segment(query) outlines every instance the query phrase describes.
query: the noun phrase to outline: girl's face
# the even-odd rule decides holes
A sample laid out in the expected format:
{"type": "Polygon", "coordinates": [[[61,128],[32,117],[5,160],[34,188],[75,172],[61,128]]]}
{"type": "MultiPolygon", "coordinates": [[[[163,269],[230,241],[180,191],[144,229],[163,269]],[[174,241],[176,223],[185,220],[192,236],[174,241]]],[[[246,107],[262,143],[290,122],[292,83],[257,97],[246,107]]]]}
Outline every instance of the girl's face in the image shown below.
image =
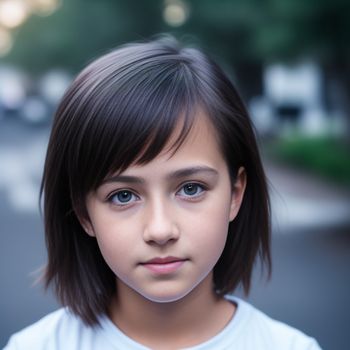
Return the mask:
{"type": "Polygon", "coordinates": [[[212,278],[212,271],[224,248],[227,236],[229,222],[235,218],[241,203],[245,186],[245,175],[243,169],[240,170],[235,184],[231,184],[227,165],[217,143],[213,129],[204,115],[198,117],[190,133],[180,148],[172,155],[168,148],[177,135],[176,131],[168,145],[155,159],[144,165],[132,165],[120,174],[107,178],[96,191],[89,194],[87,198],[87,208],[90,220],[83,223],[89,235],[95,236],[104,259],[117,277],[117,290],[126,289],[154,302],[171,302],[181,299],[200,286],[206,285],[211,287],[211,283],[200,283],[212,278]]]}

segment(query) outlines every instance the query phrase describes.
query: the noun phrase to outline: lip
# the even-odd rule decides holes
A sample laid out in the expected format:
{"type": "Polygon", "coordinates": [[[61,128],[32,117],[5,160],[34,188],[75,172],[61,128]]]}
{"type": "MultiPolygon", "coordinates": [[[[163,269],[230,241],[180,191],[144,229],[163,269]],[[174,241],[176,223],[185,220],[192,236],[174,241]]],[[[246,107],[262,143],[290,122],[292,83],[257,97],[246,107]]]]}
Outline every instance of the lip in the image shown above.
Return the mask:
{"type": "Polygon", "coordinates": [[[141,264],[144,267],[156,274],[167,274],[175,272],[188,260],[186,259],[176,257],[168,256],[168,257],[161,258],[163,257],[157,257],[147,261],[146,262],[141,264]]]}

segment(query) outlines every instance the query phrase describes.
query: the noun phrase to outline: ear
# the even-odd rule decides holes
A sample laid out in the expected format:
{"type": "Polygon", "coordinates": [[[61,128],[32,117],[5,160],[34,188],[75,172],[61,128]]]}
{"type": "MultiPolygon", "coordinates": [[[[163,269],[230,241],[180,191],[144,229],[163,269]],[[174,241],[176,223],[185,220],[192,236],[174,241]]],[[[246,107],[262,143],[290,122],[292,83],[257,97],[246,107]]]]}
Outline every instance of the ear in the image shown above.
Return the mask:
{"type": "Polygon", "coordinates": [[[93,227],[89,218],[86,218],[78,217],[78,219],[82,227],[87,234],[92,237],[95,237],[95,233],[93,227]]]}
{"type": "Polygon", "coordinates": [[[89,236],[94,237],[96,236],[94,228],[92,223],[90,219],[88,204],[88,199],[89,199],[88,195],[86,199],[85,197],[85,205],[80,204],[78,207],[78,205],[74,208],[75,214],[80,224],[83,229],[89,236]]]}
{"type": "Polygon", "coordinates": [[[231,202],[229,220],[230,222],[234,220],[238,213],[242,202],[246,186],[246,173],[244,168],[240,167],[238,170],[236,180],[234,184],[233,185],[231,198],[231,202]]]}

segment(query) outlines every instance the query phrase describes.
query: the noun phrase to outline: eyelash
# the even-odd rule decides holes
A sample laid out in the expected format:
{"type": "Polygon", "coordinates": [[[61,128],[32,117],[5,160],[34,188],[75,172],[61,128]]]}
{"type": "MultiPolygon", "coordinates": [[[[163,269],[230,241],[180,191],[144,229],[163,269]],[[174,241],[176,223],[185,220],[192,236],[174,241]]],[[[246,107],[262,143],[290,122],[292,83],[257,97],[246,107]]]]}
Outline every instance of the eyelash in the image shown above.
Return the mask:
{"type": "MultiPolygon", "coordinates": [[[[187,182],[183,184],[182,184],[179,190],[177,190],[176,195],[177,195],[185,200],[190,201],[194,201],[202,196],[202,194],[208,190],[208,187],[203,184],[196,182],[187,182]],[[197,190],[195,194],[191,195],[184,193],[185,194],[180,194],[181,190],[182,192],[186,186],[192,186],[196,188],[197,190]],[[198,193],[198,189],[200,190],[198,193]]],[[[125,189],[121,189],[111,194],[107,197],[107,201],[119,207],[126,207],[130,205],[136,201],[140,199],[141,198],[132,191],[133,190],[125,189]],[[117,202],[113,201],[117,196],[122,194],[130,196],[137,200],[130,200],[126,202],[120,202],[120,200],[117,202]]]]}

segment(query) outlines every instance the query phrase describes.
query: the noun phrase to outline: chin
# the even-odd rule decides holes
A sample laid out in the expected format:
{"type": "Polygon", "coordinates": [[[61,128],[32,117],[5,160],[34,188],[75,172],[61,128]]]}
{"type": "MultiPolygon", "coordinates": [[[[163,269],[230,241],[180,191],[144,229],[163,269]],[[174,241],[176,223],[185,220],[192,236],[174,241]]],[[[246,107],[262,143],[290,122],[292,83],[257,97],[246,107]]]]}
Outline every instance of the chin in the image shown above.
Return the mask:
{"type": "Polygon", "coordinates": [[[142,297],[154,303],[156,303],[163,304],[176,302],[184,298],[189,294],[190,294],[192,290],[180,291],[173,291],[162,289],[164,290],[159,290],[155,293],[148,293],[144,292],[140,293],[142,297]]]}

